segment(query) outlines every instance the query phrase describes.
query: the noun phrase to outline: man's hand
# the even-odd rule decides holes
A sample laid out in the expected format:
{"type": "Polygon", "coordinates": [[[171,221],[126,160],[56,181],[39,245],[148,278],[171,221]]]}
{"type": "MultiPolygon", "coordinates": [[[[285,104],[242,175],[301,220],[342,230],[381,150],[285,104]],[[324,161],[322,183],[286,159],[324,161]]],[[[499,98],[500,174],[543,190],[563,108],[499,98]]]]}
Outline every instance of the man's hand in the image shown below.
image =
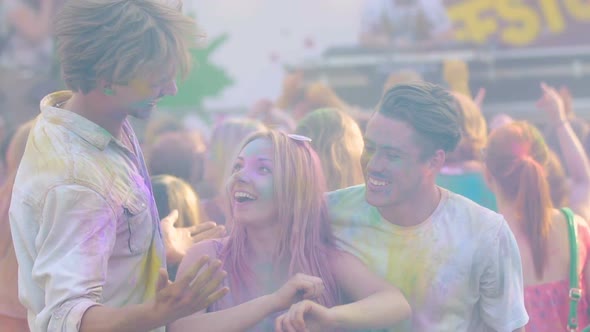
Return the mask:
{"type": "Polygon", "coordinates": [[[208,222],[190,227],[181,228],[173,227],[178,217],[178,210],[173,210],[168,216],[161,220],[161,227],[163,235],[163,239],[166,251],[166,258],[168,263],[174,265],[179,264],[189,248],[195,243],[203,240],[222,237],[226,235],[226,230],[224,226],[219,226],[213,222],[208,222]]]}
{"type": "Polygon", "coordinates": [[[308,300],[305,300],[292,306],[289,311],[278,317],[275,322],[275,332],[290,332],[327,331],[332,330],[336,324],[335,320],[332,316],[329,309],[319,304],[308,300]]]}
{"type": "Polygon", "coordinates": [[[277,311],[287,310],[291,305],[305,299],[315,299],[322,295],[324,291],[324,285],[321,278],[298,273],[288,281],[278,290],[271,295],[274,299],[277,307],[277,311]]]}
{"type": "Polygon", "coordinates": [[[191,269],[188,273],[175,282],[168,281],[167,273],[161,272],[153,310],[154,315],[158,315],[166,324],[168,324],[178,319],[192,314],[205,309],[224,296],[230,291],[227,287],[219,288],[227,274],[226,272],[220,269],[222,263],[218,259],[211,262],[208,256],[203,256],[191,269]],[[201,273],[201,270],[206,264],[208,265],[201,273]]]}

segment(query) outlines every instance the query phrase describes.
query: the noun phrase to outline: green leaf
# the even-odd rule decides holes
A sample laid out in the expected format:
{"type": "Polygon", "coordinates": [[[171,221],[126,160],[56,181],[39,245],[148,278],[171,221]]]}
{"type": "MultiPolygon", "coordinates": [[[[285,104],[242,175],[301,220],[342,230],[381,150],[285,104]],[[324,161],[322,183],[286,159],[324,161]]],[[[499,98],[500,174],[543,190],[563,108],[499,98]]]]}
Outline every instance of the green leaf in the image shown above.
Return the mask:
{"type": "Polygon", "coordinates": [[[199,113],[203,116],[201,108],[203,101],[207,98],[219,96],[225,89],[233,85],[234,81],[223,67],[218,66],[210,61],[211,55],[221,47],[229,38],[228,34],[224,34],[210,41],[206,48],[195,49],[191,51],[193,57],[194,65],[191,71],[187,76],[185,80],[179,82],[178,91],[177,96],[169,96],[163,99],[159,106],[162,110],[166,110],[171,113],[176,113],[180,115],[184,115],[188,113],[199,113]]]}

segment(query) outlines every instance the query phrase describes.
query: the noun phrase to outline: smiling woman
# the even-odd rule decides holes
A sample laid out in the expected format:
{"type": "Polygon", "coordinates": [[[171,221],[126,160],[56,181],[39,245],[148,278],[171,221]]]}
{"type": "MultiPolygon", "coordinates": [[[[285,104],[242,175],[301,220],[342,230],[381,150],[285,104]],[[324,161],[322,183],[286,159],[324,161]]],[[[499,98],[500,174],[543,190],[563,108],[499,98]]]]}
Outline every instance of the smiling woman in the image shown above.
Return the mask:
{"type": "Polygon", "coordinates": [[[224,268],[228,273],[226,284],[233,291],[230,296],[210,306],[206,311],[178,321],[170,326],[171,331],[215,330],[226,331],[244,331],[253,328],[257,331],[292,329],[295,325],[300,330],[307,328],[312,331],[330,331],[343,329],[386,328],[409,316],[410,308],[403,296],[396,288],[374,275],[355,256],[339,251],[335,246],[327,215],[327,208],[324,196],[325,183],[320,162],[308,139],[275,131],[266,131],[253,134],[242,144],[227,185],[230,201],[230,216],[235,226],[227,239],[199,243],[188,252],[179,268],[179,277],[203,254],[224,260],[224,268]],[[345,305],[344,298],[358,301],[345,305]],[[283,313],[290,308],[291,312],[283,313]]]}

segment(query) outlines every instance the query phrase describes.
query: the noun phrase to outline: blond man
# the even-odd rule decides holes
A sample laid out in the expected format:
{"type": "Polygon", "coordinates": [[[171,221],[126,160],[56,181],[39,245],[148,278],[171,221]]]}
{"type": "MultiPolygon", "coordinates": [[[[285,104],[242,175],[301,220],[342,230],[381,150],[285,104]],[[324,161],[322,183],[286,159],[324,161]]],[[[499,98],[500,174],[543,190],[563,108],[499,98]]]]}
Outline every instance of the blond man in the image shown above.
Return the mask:
{"type": "Polygon", "coordinates": [[[10,214],[10,222],[19,265],[19,298],[28,310],[28,322],[32,331],[133,331],[163,330],[166,324],[207,307],[228,291],[218,288],[226,272],[219,270],[220,262],[209,262],[208,268],[198,271],[208,262],[205,257],[183,278],[174,283],[167,281],[164,242],[148,176],[141,150],[127,117],[147,118],[163,96],[176,94],[176,74],[186,72],[190,63],[189,48],[197,36],[194,22],[168,3],[154,0],[76,0],[67,2],[57,18],[55,28],[64,81],[70,90],[50,94],[42,100],[40,116],[31,132],[15,183],[10,214]]]}

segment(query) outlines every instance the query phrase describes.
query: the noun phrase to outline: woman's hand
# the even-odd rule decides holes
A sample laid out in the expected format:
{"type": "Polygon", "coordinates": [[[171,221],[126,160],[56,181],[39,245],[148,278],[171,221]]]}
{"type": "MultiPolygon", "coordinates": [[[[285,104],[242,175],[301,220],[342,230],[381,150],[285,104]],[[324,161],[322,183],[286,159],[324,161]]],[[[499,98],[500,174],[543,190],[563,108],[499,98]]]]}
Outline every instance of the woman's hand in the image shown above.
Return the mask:
{"type": "Polygon", "coordinates": [[[275,322],[275,332],[312,331],[330,331],[335,327],[336,323],[334,318],[329,309],[319,304],[308,300],[304,300],[292,306],[288,311],[277,318],[275,322]]]}
{"type": "Polygon", "coordinates": [[[276,304],[277,311],[287,310],[291,305],[300,301],[303,300],[315,299],[321,296],[324,291],[324,285],[321,278],[298,273],[288,281],[278,290],[271,295],[276,304]]]}

